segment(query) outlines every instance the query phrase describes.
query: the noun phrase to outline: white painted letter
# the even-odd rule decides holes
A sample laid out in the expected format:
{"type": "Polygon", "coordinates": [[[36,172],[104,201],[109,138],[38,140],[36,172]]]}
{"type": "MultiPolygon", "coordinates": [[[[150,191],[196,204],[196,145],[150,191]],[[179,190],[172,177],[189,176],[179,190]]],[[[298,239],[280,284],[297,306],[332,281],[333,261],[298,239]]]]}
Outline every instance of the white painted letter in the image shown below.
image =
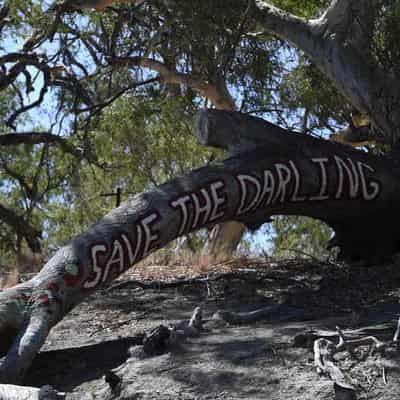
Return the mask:
{"type": "Polygon", "coordinates": [[[357,162],[357,163],[361,178],[362,190],[363,199],[368,201],[373,200],[379,195],[380,190],[380,186],[378,182],[374,182],[374,181],[369,182],[369,187],[372,188],[372,192],[369,193],[368,190],[365,172],[363,169],[363,167],[368,170],[372,172],[376,171],[370,166],[361,162],[357,162]]]}
{"type": "Polygon", "coordinates": [[[210,222],[211,222],[225,215],[223,210],[219,211],[219,207],[225,205],[226,201],[226,197],[225,196],[221,196],[221,198],[218,192],[218,190],[224,188],[225,186],[224,182],[220,181],[219,181],[212,183],[210,186],[211,195],[213,202],[213,207],[209,220],[203,223],[210,222]]]}
{"type": "Polygon", "coordinates": [[[264,170],[264,181],[263,190],[260,196],[260,198],[259,202],[256,207],[264,207],[270,205],[275,189],[275,180],[274,176],[270,170],[264,170]],[[267,193],[269,193],[269,195],[267,201],[264,201],[267,193]],[[260,205],[264,202],[262,206],[260,205]]]}
{"type": "Polygon", "coordinates": [[[349,185],[349,198],[356,198],[358,194],[359,190],[359,176],[357,171],[353,162],[350,158],[347,159],[350,164],[351,168],[338,156],[334,156],[338,170],[339,176],[339,180],[337,192],[335,197],[338,199],[342,197],[343,191],[344,178],[343,169],[345,169],[347,174],[349,185]]]}
{"type": "Polygon", "coordinates": [[[140,227],[136,226],[137,235],[136,236],[136,242],[135,253],[132,252],[132,244],[129,239],[125,234],[121,234],[121,237],[125,243],[126,246],[128,250],[128,263],[130,266],[134,264],[137,258],[141,244],[142,236],[142,232],[140,227]]]}
{"type": "Polygon", "coordinates": [[[237,211],[237,215],[240,215],[249,211],[258,203],[260,199],[261,189],[261,185],[258,179],[250,175],[246,175],[238,175],[237,178],[239,180],[240,188],[240,196],[241,196],[238,210],[237,211]],[[248,199],[248,188],[247,184],[253,184],[255,187],[255,194],[252,199],[247,205],[245,204],[248,199]]]}
{"type": "Polygon", "coordinates": [[[200,202],[198,196],[195,192],[191,195],[193,200],[194,208],[194,216],[192,224],[192,229],[196,228],[199,222],[199,220],[200,214],[204,214],[203,222],[204,221],[208,221],[209,216],[211,212],[211,208],[212,206],[210,197],[207,191],[203,188],[200,192],[205,200],[205,204],[201,207],[200,202]]]}
{"type": "Polygon", "coordinates": [[[299,196],[300,184],[300,175],[298,170],[297,167],[293,161],[289,161],[289,163],[291,167],[294,174],[295,180],[295,186],[291,199],[291,201],[296,202],[303,201],[307,200],[305,196],[299,196]]]}
{"type": "Polygon", "coordinates": [[[102,281],[104,282],[107,280],[111,266],[115,264],[119,267],[119,271],[122,272],[124,268],[124,263],[123,248],[119,241],[115,240],[113,243],[113,248],[112,253],[105,267],[102,281]]]}
{"type": "Polygon", "coordinates": [[[328,161],[328,158],[313,158],[310,160],[314,163],[318,163],[319,167],[320,167],[321,177],[319,195],[310,197],[310,200],[326,200],[330,197],[329,196],[326,192],[327,188],[327,173],[325,163],[329,162],[328,161]]]}
{"type": "Polygon", "coordinates": [[[158,216],[156,213],[152,213],[141,221],[141,224],[144,230],[145,236],[145,243],[143,253],[143,258],[149,254],[153,249],[152,245],[153,245],[156,240],[158,240],[159,236],[158,232],[156,232],[152,231],[152,223],[153,223],[158,220],[158,216]]]}
{"type": "Polygon", "coordinates": [[[91,281],[86,281],[83,286],[88,289],[94,287],[100,282],[102,274],[102,270],[100,266],[97,263],[97,253],[100,252],[106,252],[107,249],[105,245],[94,245],[91,250],[91,255],[92,261],[93,271],[95,275],[94,279],[91,281]]]}
{"type": "Polygon", "coordinates": [[[182,235],[184,232],[186,228],[188,221],[188,207],[187,203],[191,200],[189,195],[185,195],[185,196],[179,198],[171,203],[171,206],[175,208],[179,207],[180,208],[181,216],[180,226],[178,232],[178,236],[182,235]]]}
{"type": "Polygon", "coordinates": [[[291,170],[285,165],[280,163],[276,163],[275,166],[278,176],[279,185],[273,201],[275,203],[278,199],[280,196],[279,202],[283,203],[285,201],[286,195],[286,188],[291,179],[291,170]]]}

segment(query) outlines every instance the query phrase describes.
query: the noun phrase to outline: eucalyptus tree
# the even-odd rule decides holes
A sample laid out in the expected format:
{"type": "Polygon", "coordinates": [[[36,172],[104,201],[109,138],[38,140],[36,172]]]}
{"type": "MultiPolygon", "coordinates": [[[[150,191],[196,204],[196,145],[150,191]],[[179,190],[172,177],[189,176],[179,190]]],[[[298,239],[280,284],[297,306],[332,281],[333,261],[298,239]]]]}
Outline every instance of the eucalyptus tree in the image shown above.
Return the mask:
{"type": "Polygon", "coordinates": [[[25,142],[30,140],[53,145],[76,158],[102,165],[91,146],[101,122],[101,114],[117,99],[133,96],[163,95],[173,99],[185,97],[195,106],[214,104],[214,109],[201,112],[197,124],[198,139],[202,144],[224,149],[231,156],[227,160],[206,166],[129,199],[58,251],[35,278],[0,294],[0,325],[6,358],[1,368],[2,380],[20,381],[52,326],[89,293],[107,283],[148,254],[163,246],[176,237],[212,224],[236,221],[255,229],[275,215],[302,215],[325,221],[334,229],[336,235],[331,244],[340,247],[339,256],[350,262],[368,261],[378,263],[381,258],[390,257],[398,251],[398,231],[396,219],[400,194],[397,150],[399,114],[397,110],[398,88],[398,7],[396,1],[373,0],[293,1],[232,0],[220,1],[148,1],[116,4],[70,0],[46,10],[37,2],[16,4],[19,12],[12,14],[10,6],[2,8],[1,32],[17,32],[27,21],[20,21],[21,9],[28,10],[33,22],[20,52],[8,53],[1,58],[2,70],[0,88],[13,88],[18,104],[4,125],[15,130],[22,115],[43,101],[48,91],[52,91],[57,106],[66,116],[57,125],[69,124],[68,139],[50,133],[43,135],[9,134],[25,142]],[[313,137],[323,128],[331,129],[334,141],[372,146],[368,151],[355,150],[349,146],[313,137]],[[38,99],[29,104],[22,88],[32,87],[32,69],[43,78],[38,83],[38,99]],[[251,114],[268,116],[272,122],[254,118],[251,114]],[[104,11],[85,11],[94,6],[100,9],[109,4],[104,11]]]}

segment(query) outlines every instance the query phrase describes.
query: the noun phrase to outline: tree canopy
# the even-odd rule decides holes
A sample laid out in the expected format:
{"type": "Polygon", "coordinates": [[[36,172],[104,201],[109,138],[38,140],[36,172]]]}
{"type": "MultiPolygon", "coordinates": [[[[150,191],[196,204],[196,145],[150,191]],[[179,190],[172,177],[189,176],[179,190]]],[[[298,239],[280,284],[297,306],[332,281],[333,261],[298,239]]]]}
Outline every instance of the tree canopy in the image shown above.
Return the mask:
{"type": "MultiPolygon", "coordinates": [[[[327,137],[343,127],[353,126],[356,116],[366,116],[369,139],[372,133],[375,143],[366,147],[366,151],[380,153],[388,151],[397,140],[397,118],[391,109],[396,103],[400,45],[398,39],[400,8],[396,0],[366,1],[306,1],[276,0],[272,2],[233,0],[169,1],[155,0],[112,3],[102,11],[91,8],[95,3],[73,0],[52,4],[40,0],[30,1],[8,0],[0,8],[0,243],[3,262],[28,248],[34,252],[57,247],[97,219],[115,205],[115,196],[104,196],[121,188],[123,197],[141,191],[214,158],[215,154],[197,145],[192,135],[194,115],[198,109],[207,106],[236,110],[265,118],[284,127],[313,135],[327,137]],[[336,43],[345,44],[346,60],[331,44],[330,56],[347,65],[347,75],[311,54],[304,30],[309,21],[311,26],[336,43]],[[380,87],[374,82],[347,89],[345,80],[354,81],[356,73],[382,77],[380,87]],[[393,101],[379,100],[368,102],[371,96],[384,90],[393,101]],[[279,16],[272,4],[288,13],[279,16]]],[[[324,59],[324,47],[315,40],[317,50],[324,59]]]]}
{"type": "Polygon", "coordinates": [[[103,287],[140,260],[180,236],[213,226],[214,244],[227,237],[232,249],[246,226],[255,230],[275,216],[275,251],[310,251],[300,240],[316,230],[319,234],[312,243],[317,255],[331,233],[314,221],[324,221],[336,232],[329,245],[338,248],[338,258],[351,263],[392,261],[399,249],[398,205],[400,201],[399,137],[400,131],[398,56],[399,4],[394,0],[269,1],[261,0],[188,1],[180,0],[67,0],[63,3],[12,1],[0,7],[0,167],[2,176],[0,189],[1,255],[21,258],[27,248],[34,254],[56,250],[38,274],[27,281],[0,292],[0,354],[8,353],[0,368],[1,382],[20,382],[53,326],[93,290],[103,287]],[[201,144],[227,153],[223,160],[214,160],[221,155],[195,145],[193,131],[201,144]],[[115,207],[121,198],[138,191],[142,192],[115,207]],[[84,229],[104,211],[112,209],[96,223],[84,229]],[[70,235],[75,235],[67,244],[60,246],[70,235]],[[189,169],[182,177],[169,179],[189,169]]]}

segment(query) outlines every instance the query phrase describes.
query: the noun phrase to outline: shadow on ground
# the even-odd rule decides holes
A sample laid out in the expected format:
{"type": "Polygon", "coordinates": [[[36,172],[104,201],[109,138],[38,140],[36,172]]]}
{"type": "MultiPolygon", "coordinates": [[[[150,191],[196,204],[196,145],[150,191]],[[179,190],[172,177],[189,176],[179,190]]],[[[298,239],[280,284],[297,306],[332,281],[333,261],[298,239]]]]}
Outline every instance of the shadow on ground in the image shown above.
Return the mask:
{"type": "MultiPolygon", "coordinates": [[[[332,383],[328,379],[319,377],[314,369],[312,347],[297,348],[292,345],[295,335],[311,329],[333,330],[337,324],[344,329],[368,327],[366,331],[386,340],[392,335],[400,310],[400,269],[395,266],[352,268],[334,265],[295,263],[271,266],[260,265],[255,262],[253,269],[247,265],[245,272],[238,270],[223,276],[210,274],[198,281],[142,289],[133,282],[97,293],[70,313],[51,333],[42,352],[38,356],[24,383],[36,386],[51,384],[60,390],[69,392],[67,399],[198,399],[278,399],[283,400],[334,399],[332,383]],[[140,344],[144,332],[160,324],[168,324],[189,318],[194,308],[202,304],[206,320],[217,310],[249,311],[272,304],[281,304],[280,312],[267,319],[249,325],[213,327],[187,342],[171,353],[147,359],[129,356],[131,347],[140,344]],[[114,393],[102,377],[112,368],[122,377],[122,384],[114,393]]],[[[356,380],[359,399],[397,400],[400,396],[399,356],[393,353],[389,358],[371,357],[363,362],[354,363],[351,359],[340,360],[356,380]],[[386,375],[382,378],[383,368],[386,375]]]]}

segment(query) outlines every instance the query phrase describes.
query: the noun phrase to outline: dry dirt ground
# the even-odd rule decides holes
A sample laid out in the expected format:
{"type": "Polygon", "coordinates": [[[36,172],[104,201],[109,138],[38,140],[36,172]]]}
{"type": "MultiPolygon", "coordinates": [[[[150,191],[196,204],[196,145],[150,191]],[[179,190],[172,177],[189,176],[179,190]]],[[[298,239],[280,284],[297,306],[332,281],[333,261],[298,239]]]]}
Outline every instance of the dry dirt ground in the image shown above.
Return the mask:
{"type": "MultiPolygon", "coordinates": [[[[390,339],[395,329],[400,309],[400,267],[392,265],[373,267],[353,267],[315,262],[299,262],[273,263],[260,260],[241,259],[227,264],[216,266],[191,277],[181,269],[162,267],[148,268],[123,277],[122,282],[98,292],[74,310],[54,328],[27,377],[25,384],[36,386],[49,384],[61,391],[68,392],[67,399],[135,399],[142,400],[171,399],[278,399],[282,400],[335,399],[334,385],[325,377],[318,376],[313,364],[312,342],[300,343],[298,335],[313,329],[333,333],[337,324],[346,331],[360,327],[384,340],[390,339]],[[139,358],[136,345],[141,343],[143,333],[161,324],[166,325],[189,318],[194,308],[202,305],[206,321],[218,310],[249,311],[268,306],[275,306],[268,317],[255,323],[240,325],[222,324],[211,320],[198,337],[188,339],[180,347],[161,355],[148,358],[139,358]],[[103,377],[111,369],[123,380],[113,390],[103,377]]],[[[338,355],[338,363],[351,377],[357,388],[357,399],[400,399],[400,353],[392,351],[382,355],[372,355],[360,360],[346,353],[338,355]]]]}

